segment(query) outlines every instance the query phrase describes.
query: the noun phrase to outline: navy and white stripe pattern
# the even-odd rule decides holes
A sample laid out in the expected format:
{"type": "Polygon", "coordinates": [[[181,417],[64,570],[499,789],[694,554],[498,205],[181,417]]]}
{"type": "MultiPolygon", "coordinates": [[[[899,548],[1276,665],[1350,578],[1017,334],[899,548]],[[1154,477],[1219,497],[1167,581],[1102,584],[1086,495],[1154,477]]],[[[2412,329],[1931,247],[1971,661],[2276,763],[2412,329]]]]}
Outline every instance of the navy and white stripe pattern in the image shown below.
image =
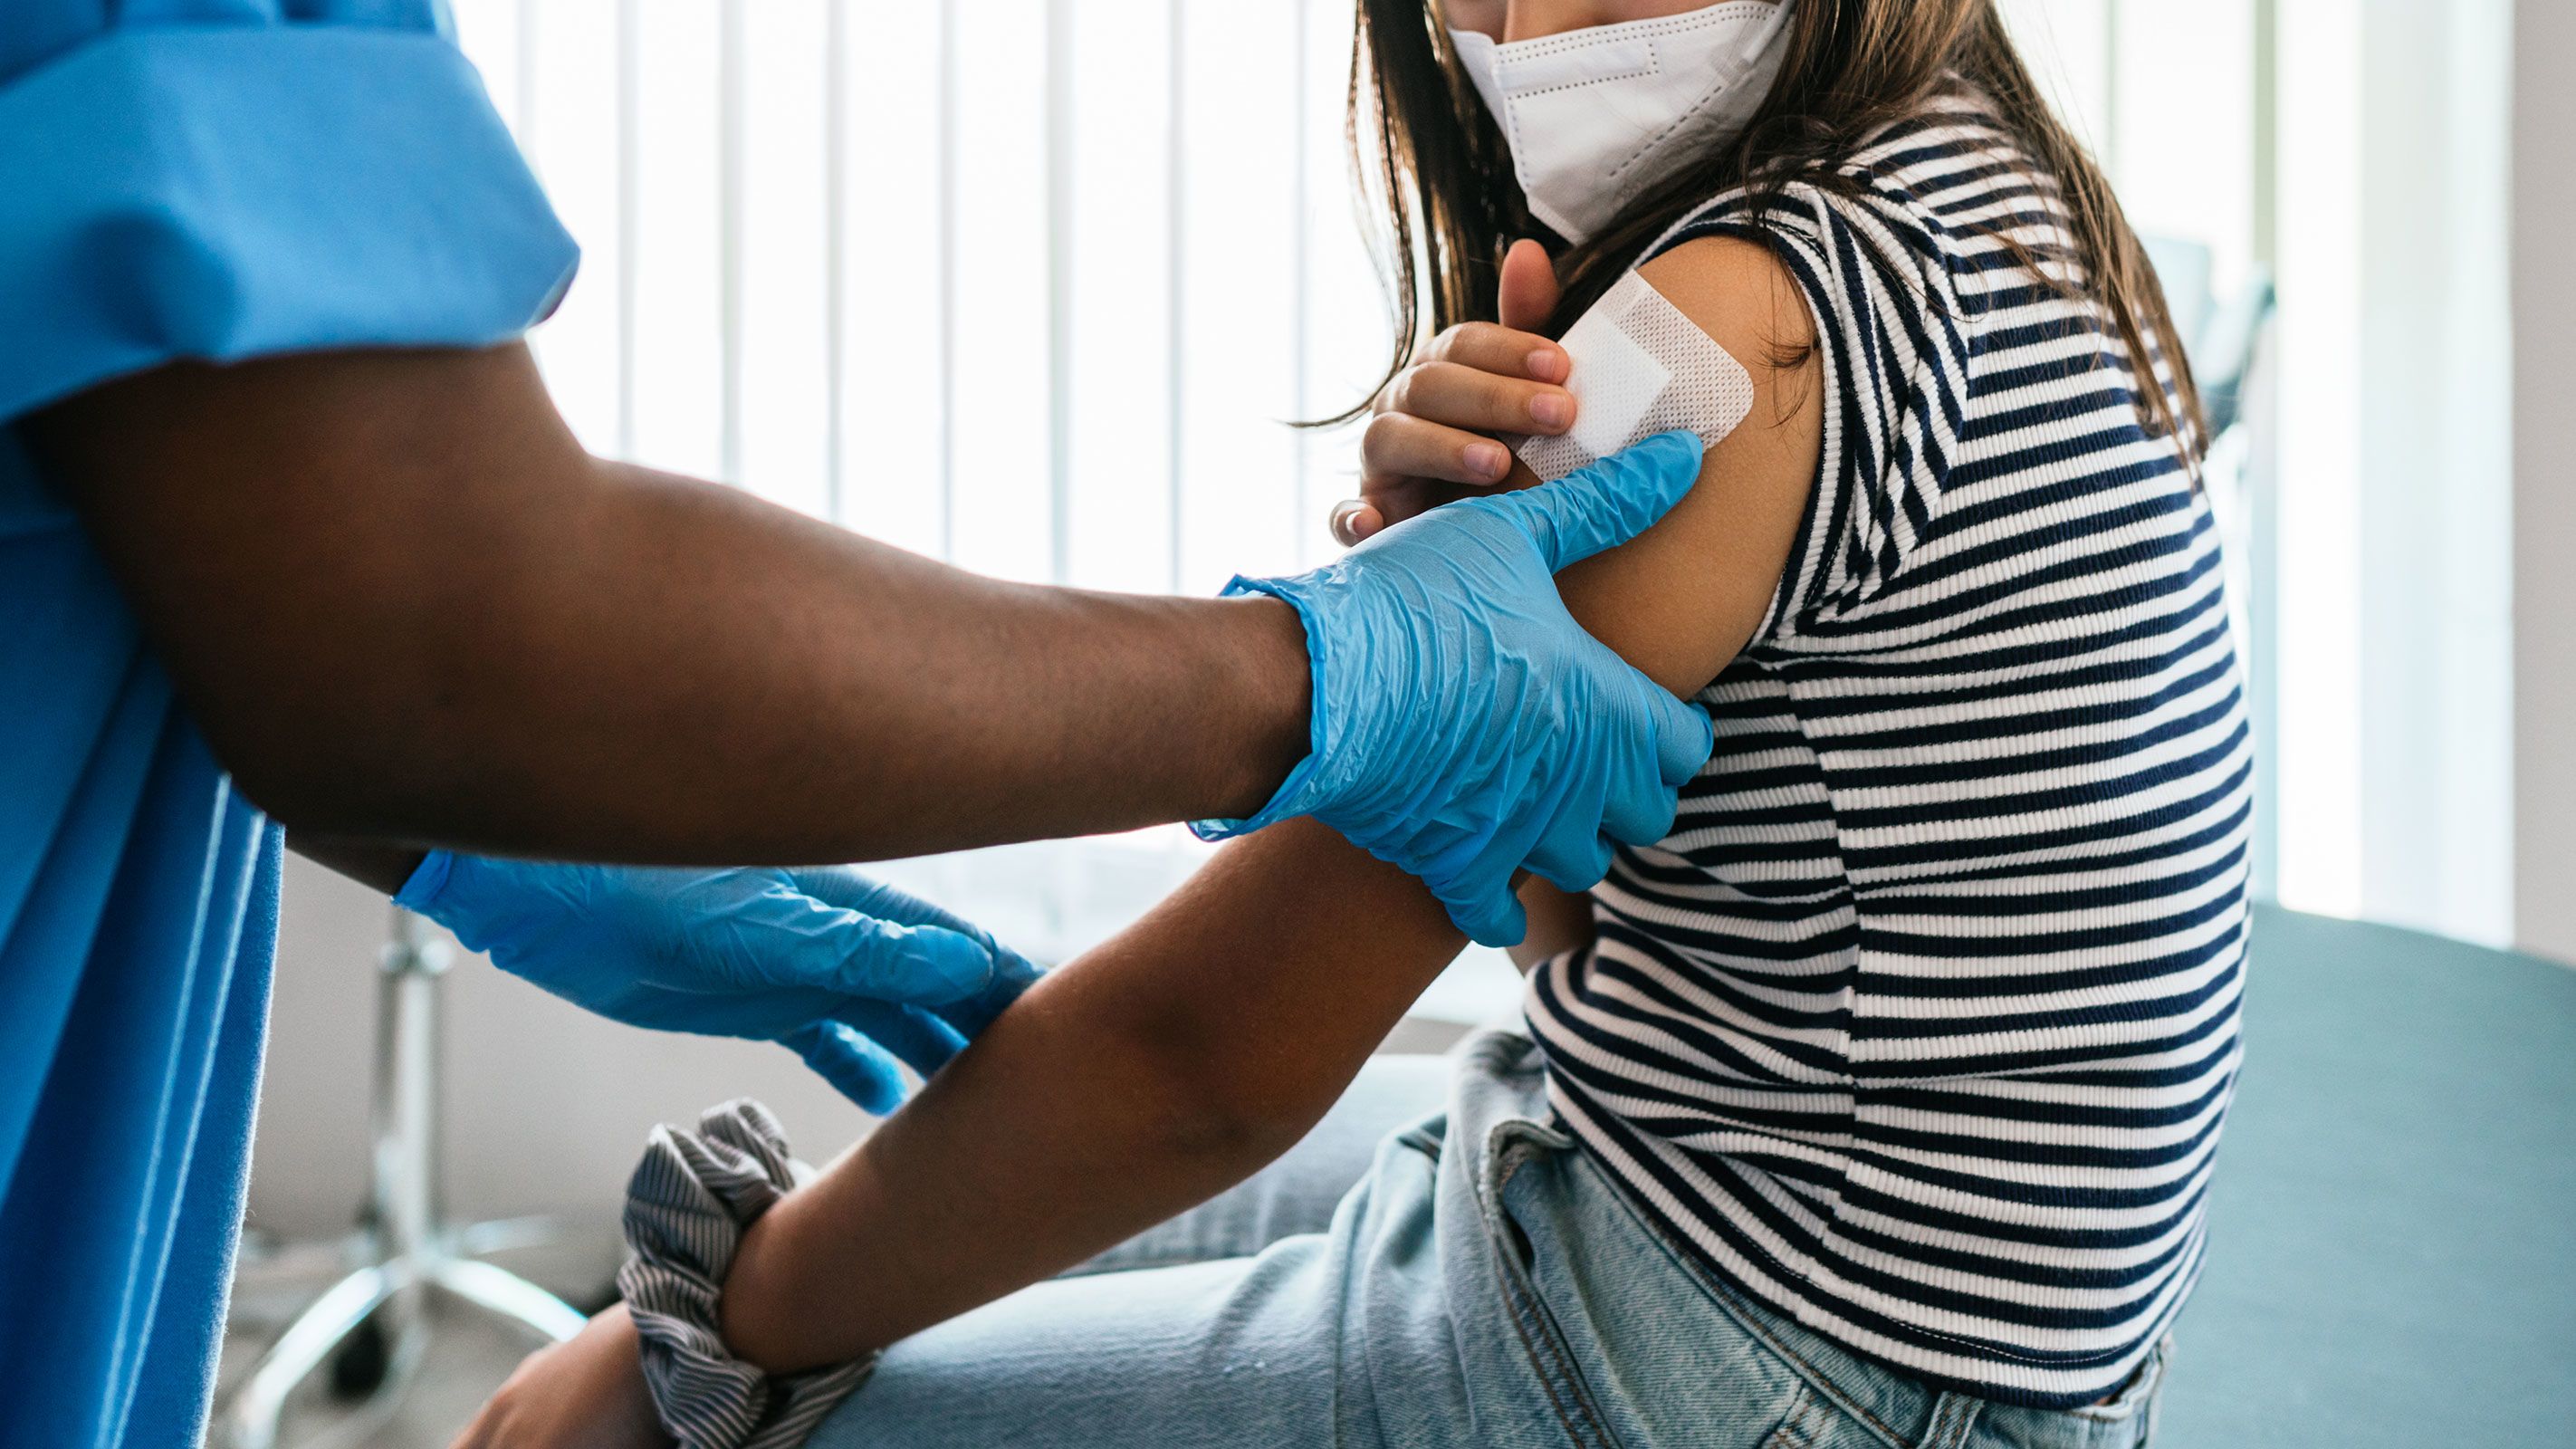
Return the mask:
{"type": "Polygon", "coordinates": [[[1740,194],[1717,198],[1655,249],[1703,236],[1769,234],[1814,309],[1823,364],[1824,450],[1809,517],[1766,622],[1741,658],[1699,697],[1718,721],[1719,747],[1658,847],[1624,851],[1594,898],[1598,943],[1535,969],[1525,1005],[1564,1122],[1681,1244],[1729,1281],[1859,1352],[1945,1387],[2038,1407],[2079,1406],[2113,1391],[2155,1347],[2198,1274],[2213,1153],[2239,1063],[2238,1006],[2245,960],[2251,743],[2211,517],[2174,438],[2150,435],[2135,366],[2103,312],[2044,285],[2006,239],[2060,267],[2067,238],[2056,190],[1965,95],[1888,130],[1848,163],[1862,196],[1799,187],[1758,218],[1740,194]]]}
{"type": "Polygon", "coordinates": [[[657,1126],[629,1183],[623,1223],[631,1255],[617,1279],[639,1332],[644,1373],[663,1425],[683,1449],[792,1449],[869,1374],[875,1356],[790,1376],[774,1377],[734,1357],[721,1340],[718,1313],[720,1290],[747,1227],[797,1183],[800,1173],[778,1121],[757,1101],[742,1098],[705,1111],[696,1134],[657,1126]]]}

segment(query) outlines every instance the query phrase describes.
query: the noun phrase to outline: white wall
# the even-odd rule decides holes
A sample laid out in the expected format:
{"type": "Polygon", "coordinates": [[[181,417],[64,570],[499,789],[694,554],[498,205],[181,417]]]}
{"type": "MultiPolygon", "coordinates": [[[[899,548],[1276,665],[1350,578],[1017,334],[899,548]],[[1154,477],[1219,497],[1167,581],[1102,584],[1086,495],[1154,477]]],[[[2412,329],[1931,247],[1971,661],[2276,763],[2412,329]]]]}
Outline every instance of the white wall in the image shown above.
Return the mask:
{"type": "Polygon", "coordinates": [[[2570,236],[2576,236],[2576,89],[2567,79],[2576,62],[2576,8],[2544,0],[2522,0],[2516,7],[2513,263],[2515,394],[2516,861],[2517,939],[2525,948],[2576,962],[2576,748],[2576,570],[2569,557],[2576,544],[2576,329],[2576,269],[2570,266],[2570,236]]]}
{"type": "MultiPolygon", "coordinates": [[[[2358,299],[2352,483],[2358,526],[2355,620],[2359,649],[2359,912],[2363,916],[2498,945],[2512,939],[2512,686],[2510,578],[2496,564],[2512,552],[2511,303],[2502,263],[2509,253],[2511,7],[2500,0],[2374,0],[2365,12],[2359,94],[2358,299]]],[[[2284,500],[2283,531],[2299,526],[2284,500]]],[[[2284,216],[2285,245],[2301,219],[2284,216]]]]}

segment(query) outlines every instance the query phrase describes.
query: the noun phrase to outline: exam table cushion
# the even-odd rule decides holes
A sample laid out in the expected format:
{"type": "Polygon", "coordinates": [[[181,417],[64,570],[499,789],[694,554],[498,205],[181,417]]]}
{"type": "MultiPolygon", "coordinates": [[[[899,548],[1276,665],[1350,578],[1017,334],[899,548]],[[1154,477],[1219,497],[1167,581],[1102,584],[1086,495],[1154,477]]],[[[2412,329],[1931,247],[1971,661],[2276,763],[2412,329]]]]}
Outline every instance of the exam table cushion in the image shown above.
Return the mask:
{"type": "Polygon", "coordinates": [[[2486,1449],[2576,1445],[2576,969],[2409,932],[2273,910],[2257,911],[2245,1016],[2247,1063],[2218,1161],[2206,1274],[2182,1321],[2157,1440],[2160,1449],[2473,1445],[2486,1449]]]}

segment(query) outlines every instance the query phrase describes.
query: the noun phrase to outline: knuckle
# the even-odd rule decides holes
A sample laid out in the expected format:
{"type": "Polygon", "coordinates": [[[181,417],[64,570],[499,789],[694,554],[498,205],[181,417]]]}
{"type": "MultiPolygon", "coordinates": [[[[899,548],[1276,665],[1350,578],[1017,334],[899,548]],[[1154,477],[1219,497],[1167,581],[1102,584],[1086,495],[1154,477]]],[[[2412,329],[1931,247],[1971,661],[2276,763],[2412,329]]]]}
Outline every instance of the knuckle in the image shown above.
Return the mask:
{"type": "Polygon", "coordinates": [[[1387,412],[1380,414],[1381,418],[1414,413],[1422,377],[1427,368],[1437,364],[1423,363],[1406,369],[1386,391],[1387,412]]]}

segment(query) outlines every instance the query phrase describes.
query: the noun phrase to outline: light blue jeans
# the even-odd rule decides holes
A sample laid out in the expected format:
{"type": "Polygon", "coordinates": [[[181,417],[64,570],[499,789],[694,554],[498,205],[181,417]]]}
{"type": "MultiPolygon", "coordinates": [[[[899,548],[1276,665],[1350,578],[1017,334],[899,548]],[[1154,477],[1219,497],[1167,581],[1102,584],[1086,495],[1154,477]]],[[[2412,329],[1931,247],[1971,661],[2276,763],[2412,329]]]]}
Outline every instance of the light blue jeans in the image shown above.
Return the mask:
{"type": "Polygon", "coordinates": [[[1711,1280],[1676,1251],[1550,1120],[1537,1050],[1515,1033],[1487,1032],[1445,1058],[1377,1058],[1306,1141],[1255,1178],[1084,1266],[900,1343],[809,1441],[809,1449],[1077,1446],[1125,1449],[1271,1449],[1288,1446],[1658,1449],[2125,1449],[2146,1443],[2165,1359],[2162,1349],[2113,1401],[2073,1412],[2042,1412],[1934,1390],[1855,1356],[1711,1280]]]}

